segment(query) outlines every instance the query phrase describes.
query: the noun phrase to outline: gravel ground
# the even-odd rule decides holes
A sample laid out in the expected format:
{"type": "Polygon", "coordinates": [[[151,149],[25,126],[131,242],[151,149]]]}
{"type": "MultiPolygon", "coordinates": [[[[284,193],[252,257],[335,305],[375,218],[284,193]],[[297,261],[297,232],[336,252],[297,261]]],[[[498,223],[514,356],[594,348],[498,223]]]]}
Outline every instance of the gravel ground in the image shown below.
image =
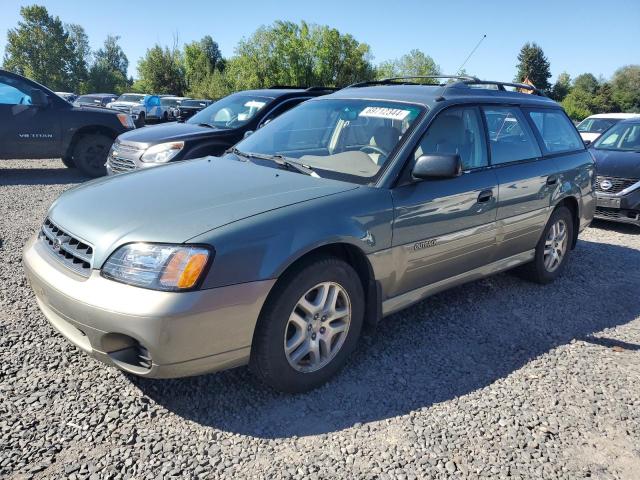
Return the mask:
{"type": "Polygon", "coordinates": [[[63,168],[59,161],[1,161],[0,176],[0,475],[9,478],[403,478],[640,479],[640,229],[601,223],[583,233],[562,280],[543,288],[506,273],[445,292],[385,320],[373,334],[367,334],[346,369],[329,384],[309,394],[290,396],[275,393],[256,383],[246,368],[193,378],[165,381],[134,378],[92,360],[53,331],[37,307],[20,265],[21,247],[38,228],[50,203],[64,190],[83,180],[76,172],[63,168]]]}

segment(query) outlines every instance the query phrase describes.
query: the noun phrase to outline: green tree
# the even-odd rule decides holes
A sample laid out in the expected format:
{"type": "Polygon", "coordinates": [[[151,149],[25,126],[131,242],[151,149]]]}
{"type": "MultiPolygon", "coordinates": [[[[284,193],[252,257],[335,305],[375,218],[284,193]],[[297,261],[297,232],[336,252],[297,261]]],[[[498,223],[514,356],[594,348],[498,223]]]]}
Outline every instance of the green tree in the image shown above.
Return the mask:
{"type": "Polygon", "coordinates": [[[537,88],[543,91],[548,91],[551,86],[548,80],[551,76],[550,69],[550,64],[541,47],[534,43],[527,42],[522,48],[518,56],[517,74],[514,81],[523,82],[526,78],[537,88]]]}
{"type": "Polygon", "coordinates": [[[150,49],[148,49],[144,57],[138,62],[138,72],[139,78],[136,84],[136,89],[148,93],[167,94],[182,95],[186,87],[184,67],[181,52],[174,46],[171,50],[167,47],[162,48],[160,45],[156,45],[150,49]]]}
{"type": "Polygon", "coordinates": [[[640,112],[640,65],[629,65],[621,68],[615,72],[611,81],[612,93],[614,100],[621,110],[625,112],[640,112]]]}
{"type": "Polygon", "coordinates": [[[413,49],[408,53],[399,58],[381,63],[377,68],[377,78],[386,78],[402,76],[420,76],[437,75],[441,73],[439,65],[437,65],[433,58],[418,49],[413,49]]]}
{"type": "Polygon", "coordinates": [[[596,95],[600,86],[600,84],[597,79],[593,74],[589,73],[583,73],[575,78],[573,82],[573,88],[582,90],[592,95],[596,95]]]}
{"type": "Polygon", "coordinates": [[[88,37],[83,27],[76,24],[69,24],[65,26],[68,33],[68,47],[72,53],[70,57],[69,69],[70,75],[70,84],[74,92],[86,93],[88,77],[88,70],[92,55],[88,37]]]}
{"type": "Polygon", "coordinates": [[[69,40],[69,35],[60,19],[50,15],[45,7],[34,5],[20,8],[22,19],[16,28],[8,31],[3,65],[5,69],[24,75],[55,90],[70,90],[74,83],[71,78],[72,70],[77,63],[74,59],[74,52],[71,46],[74,42],[69,40]]]}
{"type": "Polygon", "coordinates": [[[596,113],[608,113],[621,111],[613,95],[613,89],[609,83],[602,83],[599,87],[596,95],[592,99],[592,110],[596,113]]]}
{"type": "Polygon", "coordinates": [[[235,89],[252,88],[262,88],[274,85],[310,86],[314,85],[335,86],[343,86],[362,80],[367,80],[374,77],[369,46],[356,40],[350,35],[341,34],[338,30],[329,27],[310,24],[302,21],[299,25],[292,22],[278,21],[268,27],[261,27],[249,38],[240,42],[236,49],[236,55],[229,61],[225,72],[235,89]]]}
{"type": "Polygon", "coordinates": [[[225,62],[219,49],[218,45],[208,34],[199,41],[195,41],[189,44],[185,45],[183,57],[185,82],[189,92],[206,89],[205,85],[214,81],[214,72],[220,72],[224,70],[225,62]]]}
{"type": "Polygon", "coordinates": [[[103,47],[94,53],[94,61],[89,70],[89,78],[87,84],[87,91],[106,93],[121,93],[125,90],[130,87],[130,82],[127,78],[127,73],[129,62],[124,52],[118,43],[119,37],[109,35],[105,40],[103,47]]]}
{"type": "Polygon", "coordinates": [[[568,95],[571,90],[571,80],[570,75],[566,72],[564,72],[559,75],[550,92],[551,96],[555,101],[560,102],[568,95]]]}
{"type": "Polygon", "coordinates": [[[581,89],[574,89],[562,100],[562,105],[571,119],[579,121],[593,114],[592,105],[593,97],[587,92],[581,89]]]}

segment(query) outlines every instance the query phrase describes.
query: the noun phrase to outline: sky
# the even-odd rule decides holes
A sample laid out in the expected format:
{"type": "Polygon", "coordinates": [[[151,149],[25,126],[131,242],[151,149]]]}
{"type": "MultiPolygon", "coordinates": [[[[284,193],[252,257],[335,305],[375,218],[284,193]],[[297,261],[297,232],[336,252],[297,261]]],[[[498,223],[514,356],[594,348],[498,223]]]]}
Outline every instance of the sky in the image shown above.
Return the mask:
{"type": "Polygon", "coordinates": [[[416,48],[433,57],[444,73],[455,73],[483,35],[488,35],[465,66],[467,73],[486,79],[508,81],[513,80],[518,51],[525,42],[534,41],[542,47],[551,64],[552,80],[565,70],[573,77],[586,71],[607,78],[620,66],[640,63],[640,0],[580,0],[540,0],[533,2],[490,0],[479,1],[455,0],[442,1],[420,0],[389,1],[331,0],[312,2],[302,0],[245,0],[241,1],[173,0],[110,0],[106,2],[87,0],[2,0],[0,22],[0,56],[4,57],[7,31],[18,24],[20,6],[36,3],[46,6],[51,14],[59,16],[63,22],[80,24],[86,29],[93,50],[99,48],[108,34],[121,36],[120,43],[130,62],[129,74],[136,77],[137,62],[153,44],[172,45],[176,37],[180,45],[210,35],[217,41],[224,56],[232,56],[239,40],[249,37],[259,26],[270,24],[276,20],[304,21],[331,26],[370,45],[375,64],[398,57],[416,48]]]}

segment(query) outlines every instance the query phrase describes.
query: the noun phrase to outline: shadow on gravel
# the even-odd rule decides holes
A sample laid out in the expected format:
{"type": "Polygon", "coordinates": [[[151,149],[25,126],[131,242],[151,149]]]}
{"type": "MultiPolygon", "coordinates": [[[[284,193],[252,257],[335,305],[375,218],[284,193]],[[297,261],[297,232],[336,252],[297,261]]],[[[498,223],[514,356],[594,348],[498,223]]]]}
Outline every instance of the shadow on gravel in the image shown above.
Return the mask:
{"type": "Polygon", "coordinates": [[[310,393],[293,396],[276,393],[257,383],[246,368],[192,378],[162,381],[136,378],[131,379],[144,393],[175,414],[199,424],[251,436],[274,438],[320,434],[402,415],[479,390],[512,374],[537,357],[572,340],[589,338],[595,346],[581,348],[609,348],[619,344],[590,336],[594,333],[632,321],[640,315],[640,271],[633,269],[629,274],[619,275],[620,271],[630,272],[629,265],[640,265],[640,251],[610,244],[580,241],[562,278],[552,285],[542,286],[526,282],[511,274],[502,274],[439,294],[383,321],[374,334],[362,336],[358,350],[341,374],[327,385],[310,393]]]}
{"type": "Polygon", "coordinates": [[[50,169],[46,168],[26,168],[24,169],[0,168],[0,186],[17,185],[52,185],[74,183],[80,183],[89,180],[89,177],[84,176],[79,170],[63,168],[59,169],[54,168],[50,169]]]}
{"type": "Polygon", "coordinates": [[[630,224],[621,223],[617,222],[612,222],[601,220],[595,219],[592,223],[591,227],[603,230],[615,232],[625,234],[636,235],[640,235],[640,227],[630,224]]]}

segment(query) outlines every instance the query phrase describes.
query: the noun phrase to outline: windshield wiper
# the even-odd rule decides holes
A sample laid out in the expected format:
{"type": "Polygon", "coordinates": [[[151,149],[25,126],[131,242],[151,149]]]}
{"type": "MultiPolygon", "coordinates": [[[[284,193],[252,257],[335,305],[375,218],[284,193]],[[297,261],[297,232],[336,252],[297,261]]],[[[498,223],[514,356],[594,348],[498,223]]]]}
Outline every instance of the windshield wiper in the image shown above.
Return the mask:
{"type": "Polygon", "coordinates": [[[226,151],[242,157],[272,161],[281,166],[310,176],[319,177],[319,175],[310,167],[297,162],[292,161],[281,155],[272,155],[249,152],[242,152],[235,147],[226,151]]]}

